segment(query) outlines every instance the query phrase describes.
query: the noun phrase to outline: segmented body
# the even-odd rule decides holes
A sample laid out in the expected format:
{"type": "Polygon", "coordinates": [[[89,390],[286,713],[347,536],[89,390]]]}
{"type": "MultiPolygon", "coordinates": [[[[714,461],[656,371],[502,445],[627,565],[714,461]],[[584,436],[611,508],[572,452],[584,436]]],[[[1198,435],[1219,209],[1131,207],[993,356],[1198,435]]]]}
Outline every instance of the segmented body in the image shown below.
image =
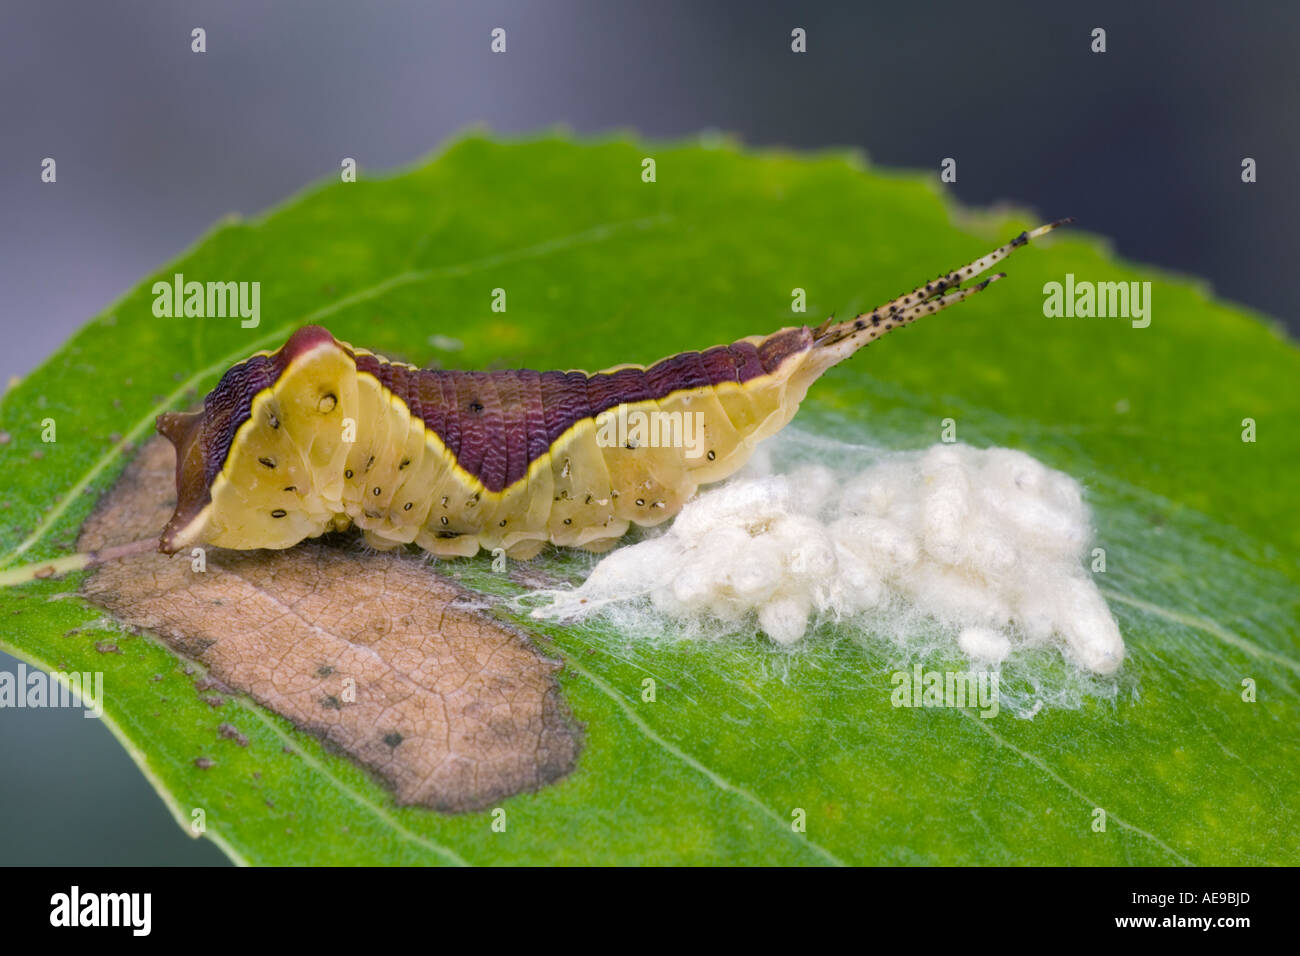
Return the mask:
{"type": "Polygon", "coordinates": [[[963,289],[956,286],[1048,227],[1042,227],[972,263],[848,323],[789,329],[663,360],[649,367],[625,366],[598,373],[518,370],[474,372],[417,369],[341,343],[319,326],[302,327],[278,352],[258,354],[228,370],[199,413],[162,415],[158,428],[177,446],[178,507],[159,544],[168,553],[200,542],[228,548],[284,548],[332,529],[358,525],[373,545],[386,548],[411,543],[440,556],[457,556],[501,548],[512,558],[531,558],[547,543],[599,551],[611,547],[633,524],[654,525],[674,516],[699,485],[721,480],[745,464],[758,443],[788,423],[817,376],[880,335],[973,294],[993,280],[963,289]],[[678,423],[675,441],[644,441],[636,422],[678,423]]]}

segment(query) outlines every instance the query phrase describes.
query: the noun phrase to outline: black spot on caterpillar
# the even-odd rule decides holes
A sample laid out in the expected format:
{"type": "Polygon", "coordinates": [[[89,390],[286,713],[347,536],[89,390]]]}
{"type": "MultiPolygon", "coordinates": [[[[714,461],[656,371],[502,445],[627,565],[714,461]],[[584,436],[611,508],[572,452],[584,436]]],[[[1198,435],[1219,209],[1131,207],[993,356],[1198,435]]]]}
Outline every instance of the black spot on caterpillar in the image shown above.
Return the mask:
{"type": "Polygon", "coordinates": [[[613,546],[632,524],[654,525],[674,516],[700,485],[726,479],[746,462],[759,442],[789,423],[812,383],[831,367],[888,332],[979,293],[1002,273],[962,289],[959,283],[983,272],[1017,248],[1070,219],[1029,231],[977,260],[850,321],[786,329],[698,352],[681,353],[647,367],[624,366],[598,373],[519,370],[470,372],[413,368],[338,341],[318,325],[300,328],[279,351],[259,353],[229,369],[198,413],[168,413],[158,418],[158,429],[176,448],[177,507],[161,537],[160,550],[169,553],[200,543],[233,549],[288,548],[309,537],[357,524],[373,547],[390,548],[411,542],[440,556],[457,556],[500,547],[517,560],[534,556],[547,543],[603,551],[613,546]],[[255,466],[273,469],[289,481],[266,482],[255,466]]]}

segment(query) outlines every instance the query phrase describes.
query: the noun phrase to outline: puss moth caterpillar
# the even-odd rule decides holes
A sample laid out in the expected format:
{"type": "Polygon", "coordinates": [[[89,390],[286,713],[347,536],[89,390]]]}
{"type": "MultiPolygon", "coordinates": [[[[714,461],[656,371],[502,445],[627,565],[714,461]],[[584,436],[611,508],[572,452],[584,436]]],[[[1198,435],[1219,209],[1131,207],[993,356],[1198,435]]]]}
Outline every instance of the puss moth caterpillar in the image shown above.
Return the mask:
{"type": "Polygon", "coordinates": [[[960,287],[1018,248],[1069,219],[1023,233],[985,256],[852,320],[792,328],[662,360],[648,367],[625,365],[597,373],[519,370],[477,372],[418,369],[342,343],[318,325],[299,328],[279,351],[258,353],[228,370],[197,413],[164,413],[156,426],[176,447],[177,505],[158,546],[166,554],[201,543],[232,549],[289,548],[302,540],[356,524],[375,548],[414,544],[438,556],[465,556],[502,547],[510,558],[530,559],[548,543],[604,552],[633,524],[656,525],[675,515],[699,486],[724,479],[742,467],[758,443],[789,423],[812,383],[824,372],[882,335],[980,292],[1003,273],[960,287]],[[687,422],[699,426],[692,441],[644,441],[644,422],[687,422]]]}

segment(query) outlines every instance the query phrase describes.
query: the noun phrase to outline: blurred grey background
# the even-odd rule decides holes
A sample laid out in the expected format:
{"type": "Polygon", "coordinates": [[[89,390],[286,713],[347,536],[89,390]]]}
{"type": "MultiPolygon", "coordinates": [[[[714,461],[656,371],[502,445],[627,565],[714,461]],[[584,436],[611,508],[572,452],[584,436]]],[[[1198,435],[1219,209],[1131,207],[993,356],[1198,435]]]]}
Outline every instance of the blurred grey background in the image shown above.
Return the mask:
{"type": "MultiPolygon", "coordinates": [[[[934,169],[949,155],[959,160],[955,194],[969,205],[1011,200],[1051,217],[1073,214],[1129,258],[1208,278],[1218,294],[1270,314],[1300,333],[1300,285],[1289,275],[1300,252],[1300,199],[1285,170],[1300,152],[1297,70],[1300,4],[1207,2],[972,3],[576,2],[349,2],[8,0],[0,10],[0,321],[0,382],[29,372],[82,324],[229,212],[256,214],[323,176],[335,176],[344,155],[373,170],[410,163],[471,123],[513,134],[562,123],[581,133],[626,127],[650,137],[677,137],[716,128],[756,145],[860,147],[878,164],[934,169]],[[1246,155],[1258,160],[1259,182],[1242,185],[1239,166],[1246,155]],[[58,184],[40,183],[40,162],[47,155],[58,160],[58,184]],[[490,30],[508,30],[508,53],[489,53],[490,30]],[[789,51],[793,27],[807,30],[808,53],[789,51]],[[207,53],[190,53],[190,30],[207,30],[207,53]],[[1094,27],[1106,29],[1108,53],[1089,52],[1094,27]]],[[[70,711],[0,711],[0,863],[222,863],[215,846],[187,838],[102,724],[70,711]]],[[[0,654],[0,669],[14,671],[17,662],[0,654]]]]}

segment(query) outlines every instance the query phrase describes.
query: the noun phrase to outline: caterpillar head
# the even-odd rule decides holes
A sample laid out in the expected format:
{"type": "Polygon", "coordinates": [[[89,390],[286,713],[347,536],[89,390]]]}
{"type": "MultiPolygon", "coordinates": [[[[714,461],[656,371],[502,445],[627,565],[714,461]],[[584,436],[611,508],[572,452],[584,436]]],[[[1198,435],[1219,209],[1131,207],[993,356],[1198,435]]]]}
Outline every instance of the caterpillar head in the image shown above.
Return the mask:
{"type": "MultiPolygon", "coordinates": [[[[172,443],[176,452],[176,509],[161,535],[159,550],[170,555],[183,548],[204,543],[231,548],[286,548],[324,529],[317,497],[313,497],[315,470],[298,449],[303,442],[312,447],[315,430],[327,431],[343,411],[338,400],[328,403],[331,416],[324,413],[320,395],[343,395],[352,353],[321,326],[307,326],[298,330],[278,352],[257,354],[228,370],[197,413],[170,412],[157,417],[157,430],[172,443]]],[[[320,448],[333,447],[327,440],[320,448]]]]}
{"type": "Polygon", "coordinates": [[[177,457],[176,473],[177,501],[175,512],[163,531],[158,550],[169,554],[174,553],[186,543],[197,540],[199,528],[194,527],[199,514],[211,503],[205,476],[207,456],[206,449],[211,447],[210,435],[213,430],[207,424],[206,411],[198,413],[166,413],[158,417],[156,423],[157,430],[173,444],[177,457]]]}

